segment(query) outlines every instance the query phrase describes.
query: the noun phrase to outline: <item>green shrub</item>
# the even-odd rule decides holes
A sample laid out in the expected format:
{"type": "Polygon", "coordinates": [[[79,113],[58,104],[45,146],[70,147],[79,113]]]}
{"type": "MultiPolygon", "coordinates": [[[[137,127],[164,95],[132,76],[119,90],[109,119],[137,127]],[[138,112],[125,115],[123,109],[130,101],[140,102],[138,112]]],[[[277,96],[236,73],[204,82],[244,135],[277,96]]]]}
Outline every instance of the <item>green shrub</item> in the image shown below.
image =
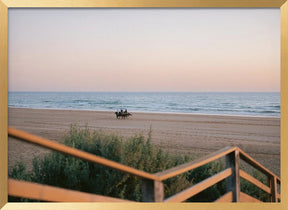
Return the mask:
{"type": "MultiPolygon", "coordinates": [[[[86,192],[120,198],[129,200],[140,201],[142,196],[141,185],[142,179],[136,176],[120,172],[120,171],[62,154],[58,152],[52,152],[42,157],[35,157],[33,160],[33,170],[27,173],[25,165],[22,161],[18,163],[13,167],[10,177],[17,179],[24,180],[86,192]]],[[[161,148],[151,143],[151,128],[147,139],[142,135],[136,135],[126,139],[116,135],[95,131],[91,131],[87,125],[82,128],[73,123],[64,138],[65,145],[82,150],[131,167],[151,173],[159,172],[176,166],[192,160],[189,156],[164,152],[161,148]]],[[[163,181],[165,197],[168,197],[189,187],[215,174],[224,168],[224,164],[220,161],[216,161],[205,165],[196,169],[163,181]]],[[[195,196],[187,201],[212,202],[225,192],[225,181],[222,181],[195,196]]],[[[14,198],[9,200],[17,201],[14,198]]]]}
{"type": "Polygon", "coordinates": [[[31,181],[31,174],[26,172],[26,166],[22,158],[20,158],[20,160],[14,165],[10,174],[10,176],[14,178],[15,179],[22,180],[31,181]]]}
{"type": "MultiPolygon", "coordinates": [[[[26,172],[26,168],[23,162],[15,165],[10,176],[16,179],[24,180],[71,189],[75,190],[121,198],[130,200],[141,201],[141,185],[142,179],[136,176],[120,172],[116,170],[79,159],[56,152],[52,152],[42,157],[35,157],[33,160],[33,168],[31,172],[26,172]]],[[[69,132],[64,137],[64,141],[65,145],[82,150],[131,167],[151,173],[156,173],[186,162],[190,160],[189,156],[173,155],[166,153],[157,146],[151,143],[151,128],[147,139],[142,135],[135,135],[125,140],[119,136],[90,130],[87,125],[83,129],[73,123],[70,128],[69,132]]],[[[175,185],[178,190],[185,189],[189,181],[183,175],[173,179],[179,184],[169,183],[165,185],[165,190],[168,194],[175,185]]]]}

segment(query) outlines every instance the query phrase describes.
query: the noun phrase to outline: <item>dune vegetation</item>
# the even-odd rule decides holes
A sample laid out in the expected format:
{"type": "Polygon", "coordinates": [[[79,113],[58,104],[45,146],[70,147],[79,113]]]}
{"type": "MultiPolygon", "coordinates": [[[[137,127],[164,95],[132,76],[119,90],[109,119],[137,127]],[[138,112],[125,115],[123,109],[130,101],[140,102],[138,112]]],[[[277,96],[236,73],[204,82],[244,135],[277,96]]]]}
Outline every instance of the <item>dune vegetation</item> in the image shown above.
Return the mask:
{"type": "MultiPolygon", "coordinates": [[[[20,161],[13,167],[9,175],[12,178],[51,185],[63,188],[103,195],[135,201],[141,201],[142,195],[141,187],[142,179],[136,176],[121,172],[116,170],[79,159],[56,152],[51,152],[41,157],[34,157],[32,170],[28,171],[24,162],[20,161]]],[[[64,137],[64,141],[65,145],[85,151],[128,166],[151,173],[159,172],[176,166],[192,160],[191,156],[165,152],[158,146],[153,144],[151,140],[152,136],[152,129],[150,129],[149,134],[147,138],[139,134],[126,139],[120,136],[101,132],[89,129],[88,125],[82,128],[76,124],[72,124],[69,130],[64,137]]],[[[196,169],[177,176],[164,181],[164,192],[166,198],[213,175],[221,170],[225,167],[223,161],[215,161],[196,169]]],[[[222,181],[195,196],[187,201],[209,202],[213,201],[225,193],[225,181],[222,181]]],[[[28,201],[28,199],[9,197],[9,201],[28,201]]],[[[244,188],[252,190],[248,182],[244,188]]]]}

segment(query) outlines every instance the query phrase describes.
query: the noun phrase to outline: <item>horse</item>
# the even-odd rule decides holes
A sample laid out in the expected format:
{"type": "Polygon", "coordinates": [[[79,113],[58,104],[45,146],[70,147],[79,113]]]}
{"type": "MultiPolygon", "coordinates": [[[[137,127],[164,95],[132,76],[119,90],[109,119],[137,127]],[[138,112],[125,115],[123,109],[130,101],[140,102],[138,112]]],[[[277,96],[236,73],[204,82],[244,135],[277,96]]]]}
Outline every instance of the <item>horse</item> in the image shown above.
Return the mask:
{"type": "Polygon", "coordinates": [[[130,116],[132,116],[132,114],[127,112],[115,112],[115,114],[118,120],[121,116],[122,120],[124,117],[124,119],[130,116]]]}

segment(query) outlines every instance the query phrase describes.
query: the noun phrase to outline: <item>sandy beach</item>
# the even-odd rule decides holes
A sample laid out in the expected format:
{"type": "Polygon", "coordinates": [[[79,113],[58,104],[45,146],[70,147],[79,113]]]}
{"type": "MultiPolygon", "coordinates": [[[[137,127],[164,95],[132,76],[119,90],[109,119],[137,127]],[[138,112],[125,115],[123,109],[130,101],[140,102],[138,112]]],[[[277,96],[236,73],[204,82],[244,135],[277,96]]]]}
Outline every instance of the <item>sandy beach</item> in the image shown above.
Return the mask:
{"type": "MultiPolygon", "coordinates": [[[[133,113],[133,116],[127,119],[116,119],[114,112],[89,111],[53,110],[37,109],[9,108],[8,116],[9,120],[8,125],[57,142],[63,142],[62,138],[69,129],[70,123],[78,123],[79,126],[83,126],[87,123],[89,128],[96,130],[100,130],[104,132],[118,134],[127,137],[140,133],[146,136],[152,126],[152,141],[156,144],[160,145],[164,150],[171,152],[179,152],[188,154],[194,157],[200,157],[218,150],[226,146],[238,146],[274,173],[280,176],[280,118],[274,117],[254,117],[232,116],[206,115],[183,114],[133,113]]],[[[8,151],[9,170],[14,163],[21,158],[26,162],[31,164],[32,157],[43,154],[50,151],[30,144],[9,138],[8,151]]]]}

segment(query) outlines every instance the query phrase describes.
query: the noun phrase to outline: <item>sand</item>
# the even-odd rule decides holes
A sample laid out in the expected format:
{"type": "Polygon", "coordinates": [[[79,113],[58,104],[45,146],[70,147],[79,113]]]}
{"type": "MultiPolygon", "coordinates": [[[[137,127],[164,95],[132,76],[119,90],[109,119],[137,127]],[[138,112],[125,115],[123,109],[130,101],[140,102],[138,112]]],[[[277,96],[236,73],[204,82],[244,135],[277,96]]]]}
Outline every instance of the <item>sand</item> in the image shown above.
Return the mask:
{"type": "MultiPolygon", "coordinates": [[[[271,171],[280,176],[280,117],[256,117],[207,115],[185,114],[133,113],[133,116],[127,119],[116,119],[114,112],[90,111],[55,110],[35,109],[9,108],[8,116],[9,120],[8,125],[58,142],[63,142],[63,136],[69,129],[70,123],[78,123],[79,126],[84,126],[86,122],[89,128],[109,133],[119,134],[125,137],[133,136],[137,133],[141,133],[146,136],[152,126],[152,141],[156,144],[160,145],[164,150],[171,152],[179,152],[191,155],[196,158],[206,155],[223,148],[226,146],[237,146],[239,147],[271,171]]],[[[13,139],[9,138],[8,151],[8,166],[10,171],[12,165],[21,158],[31,166],[31,161],[35,155],[42,155],[50,151],[36,146],[13,139]]]]}

